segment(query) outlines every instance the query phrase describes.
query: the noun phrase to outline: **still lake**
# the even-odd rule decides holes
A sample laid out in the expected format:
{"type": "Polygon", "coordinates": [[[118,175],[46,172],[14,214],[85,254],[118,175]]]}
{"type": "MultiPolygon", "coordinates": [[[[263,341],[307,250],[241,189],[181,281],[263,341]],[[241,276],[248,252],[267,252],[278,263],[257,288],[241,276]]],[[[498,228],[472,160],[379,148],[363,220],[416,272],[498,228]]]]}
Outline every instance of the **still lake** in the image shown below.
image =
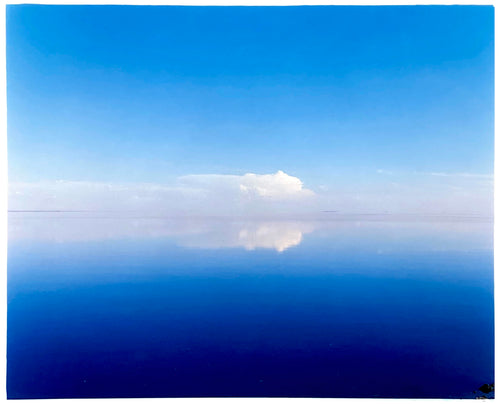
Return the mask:
{"type": "Polygon", "coordinates": [[[487,219],[438,217],[350,216],[327,214],[313,218],[275,219],[168,218],[74,212],[10,212],[9,217],[8,275],[7,382],[8,398],[182,397],[219,396],[290,397],[344,397],[471,398],[482,384],[494,382],[493,222],[487,219]]]}

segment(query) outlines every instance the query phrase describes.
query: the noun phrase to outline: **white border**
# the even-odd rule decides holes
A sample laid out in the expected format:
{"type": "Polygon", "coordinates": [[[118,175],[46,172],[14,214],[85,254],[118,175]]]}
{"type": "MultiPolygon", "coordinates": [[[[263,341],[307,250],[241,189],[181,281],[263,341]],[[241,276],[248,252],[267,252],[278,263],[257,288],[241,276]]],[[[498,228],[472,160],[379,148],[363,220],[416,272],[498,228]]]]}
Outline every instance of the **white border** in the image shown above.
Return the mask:
{"type": "MultiPolygon", "coordinates": [[[[93,4],[110,5],[158,5],[221,6],[255,6],[344,5],[370,6],[385,5],[495,5],[495,1],[461,0],[444,1],[440,0],[387,1],[367,0],[338,1],[330,0],[218,0],[151,0],[143,2],[136,0],[112,0],[100,1],[96,0],[64,1],[53,0],[49,1],[21,0],[12,1],[0,0],[0,129],[0,245],[0,268],[2,272],[2,281],[0,281],[0,308],[0,338],[1,363],[0,370],[0,401],[6,401],[6,326],[7,300],[7,186],[8,182],[7,157],[7,123],[6,100],[6,62],[5,9],[7,4],[52,4],[89,5],[93,4]]],[[[374,400],[380,401],[382,399],[300,398],[153,398],[151,399],[93,399],[23,400],[22,403],[45,403],[49,404],[90,402],[95,403],[126,403],[159,402],[189,404],[197,403],[212,404],[218,403],[231,404],[259,403],[266,404],[288,403],[293,404],[332,404],[341,402],[356,403],[369,403],[374,400]]],[[[495,348],[497,348],[499,339],[497,329],[500,307],[497,289],[495,286],[495,348]]],[[[496,214],[499,197],[497,180],[500,176],[500,168],[499,164],[495,158],[495,192],[494,205],[496,214]]],[[[497,263],[496,254],[499,250],[500,244],[498,231],[495,220],[494,242],[495,258],[495,281],[497,263]]],[[[495,28],[495,77],[498,77],[498,67],[496,55],[500,52],[498,30],[495,28]]],[[[499,116],[500,110],[498,99],[499,82],[495,79],[495,118],[499,116]]],[[[425,399],[426,403],[435,403],[452,402],[458,400],[425,399]]],[[[424,400],[418,399],[397,399],[400,404],[412,403],[424,400]]],[[[495,354],[495,371],[500,371],[498,355],[495,354]]],[[[499,144],[495,141],[495,155],[499,155],[500,149],[499,144]]],[[[495,7],[495,23],[499,18],[498,7],[495,7]]],[[[495,125],[495,140],[497,132],[495,125]]]]}
{"type": "Polygon", "coordinates": [[[180,5],[203,6],[273,6],[324,5],[356,5],[360,6],[405,5],[494,5],[494,1],[490,1],[470,0],[466,1],[462,0],[451,0],[445,1],[441,0],[430,0],[424,1],[416,0],[412,1],[398,0],[391,1],[363,0],[340,1],[330,0],[229,0],[150,0],[142,2],[135,0],[107,0],[103,1],[95,0],[83,0],[79,1],[69,0],[64,1],[56,0],[33,1],[25,0],[6,1],[2,0],[4,4],[47,4],[70,5],[90,5],[94,4],[107,5],[180,5]]]}

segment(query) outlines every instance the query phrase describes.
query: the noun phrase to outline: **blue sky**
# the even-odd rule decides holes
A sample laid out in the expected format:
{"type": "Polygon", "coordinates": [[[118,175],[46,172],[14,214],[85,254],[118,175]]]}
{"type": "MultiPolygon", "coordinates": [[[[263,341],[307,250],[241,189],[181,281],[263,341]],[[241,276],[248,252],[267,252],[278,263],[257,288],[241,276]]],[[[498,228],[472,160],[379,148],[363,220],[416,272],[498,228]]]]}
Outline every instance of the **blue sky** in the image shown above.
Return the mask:
{"type": "Polygon", "coordinates": [[[335,190],[382,193],[393,183],[418,186],[421,190],[440,186],[436,179],[455,181],[454,186],[476,193],[479,185],[485,201],[492,198],[492,188],[483,184],[493,173],[494,117],[494,40],[493,6],[324,7],[213,7],[57,6],[12,5],[7,7],[7,69],[9,182],[68,181],[174,184],[181,176],[209,174],[243,176],[248,173],[269,174],[280,170],[303,181],[304,186],[318,193],[335,190]],[[483,183],[470,185],[471,178],[483,183]]]}

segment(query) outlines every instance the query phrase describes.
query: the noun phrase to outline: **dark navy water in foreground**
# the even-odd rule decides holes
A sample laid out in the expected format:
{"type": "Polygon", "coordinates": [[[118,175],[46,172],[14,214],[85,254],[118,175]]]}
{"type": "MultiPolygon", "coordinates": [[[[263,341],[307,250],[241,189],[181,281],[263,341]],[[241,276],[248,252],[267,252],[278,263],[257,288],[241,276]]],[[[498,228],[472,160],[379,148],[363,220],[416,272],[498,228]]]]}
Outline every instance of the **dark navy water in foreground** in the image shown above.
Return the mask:
{"type": "Polygon", "coordinates": [[[94,217],[82,214],[9,214],[8,307],[8,398],[264,396],[268,397],[438,397],[471,398],[482,384],[494,382],[493,270],[492,223],[479,220],[358,218],[282,221],[186,220],[94,217]]]}

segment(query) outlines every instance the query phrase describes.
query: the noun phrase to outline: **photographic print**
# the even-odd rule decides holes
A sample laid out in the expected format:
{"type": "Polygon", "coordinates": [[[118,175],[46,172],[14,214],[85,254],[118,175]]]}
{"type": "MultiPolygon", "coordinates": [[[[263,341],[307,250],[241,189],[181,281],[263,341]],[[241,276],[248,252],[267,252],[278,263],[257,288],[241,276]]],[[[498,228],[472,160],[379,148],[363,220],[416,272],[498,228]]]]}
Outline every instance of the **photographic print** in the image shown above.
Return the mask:
{"type": "Polygon", "coordinates": [[[208,6],[60,5],[14,4],[6,6],[6,43],[8,142],[7,399],[202,397],[409,398],[494,398],[493,193],[494,143],[494,6],[392,6],[208,6]]]}

